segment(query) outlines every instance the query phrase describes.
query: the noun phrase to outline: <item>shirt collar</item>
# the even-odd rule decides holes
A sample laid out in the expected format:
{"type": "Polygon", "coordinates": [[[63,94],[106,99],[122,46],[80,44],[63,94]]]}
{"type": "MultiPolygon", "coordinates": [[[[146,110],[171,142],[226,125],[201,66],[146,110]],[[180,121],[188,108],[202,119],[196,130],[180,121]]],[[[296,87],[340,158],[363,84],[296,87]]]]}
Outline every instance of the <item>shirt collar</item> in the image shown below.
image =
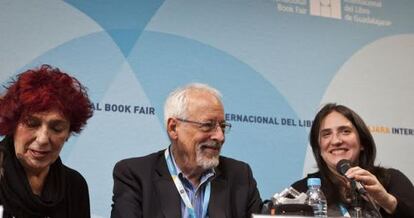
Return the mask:
{"type": "MultiPolygon", "coordinates": [[[[216,174],[215,169],[214,167],[203,172],[200,179],[200,184],[204,183],[205,182],[210,179],[212,180],[216,174]]],[[[176,172],[179,177],[179,178],[183,178],[187,180],[187,179],[182,172],[180,168],[176,163],[174,156],[172,152],[171,145],[168,147],[170,156],[174,167],[176,172]]]]}

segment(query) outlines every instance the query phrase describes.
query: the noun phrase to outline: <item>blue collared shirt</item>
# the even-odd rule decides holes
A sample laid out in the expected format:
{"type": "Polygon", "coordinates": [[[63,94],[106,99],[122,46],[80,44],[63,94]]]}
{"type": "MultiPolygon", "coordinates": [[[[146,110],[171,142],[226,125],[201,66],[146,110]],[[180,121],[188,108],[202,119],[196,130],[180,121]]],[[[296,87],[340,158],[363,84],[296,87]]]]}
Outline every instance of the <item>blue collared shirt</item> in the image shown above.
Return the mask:
{"type": "MultiPolygon", "coordinates": [[[[184,176],[180,168],[178,167],[172,154],[172,152],[170,152],[174,168],[175,168],[178,176],[182,183],[191,202],[194,208],[195,214],[197,218],[204,218],[206,217],[202,217],[203,209],[203,202],[205,190],[205,188],[208,182],[214,178],[215,173],[214,169],[207,170],[201,177],[199,186],[198,187],[194,187],[190,181],[184,176]]],[[[189,215],[184,202],[181,199],[181,210],[182,218],[187,218],[190,216],[189,215]]],[[[208,213],[207,216],[208,218],[208,213]]]]}

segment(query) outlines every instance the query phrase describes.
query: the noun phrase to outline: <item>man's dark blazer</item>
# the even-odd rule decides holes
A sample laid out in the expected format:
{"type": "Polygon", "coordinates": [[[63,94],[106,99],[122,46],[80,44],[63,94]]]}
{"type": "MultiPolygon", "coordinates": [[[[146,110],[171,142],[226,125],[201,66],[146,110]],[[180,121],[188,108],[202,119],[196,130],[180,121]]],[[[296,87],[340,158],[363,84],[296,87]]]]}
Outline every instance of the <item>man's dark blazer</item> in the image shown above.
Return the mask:
{"type": "MultiPolygon", "coordinates": [[[[146,156],[122,160],[115,165],[113,175],[114,179],[113,200],[111,218],[138,218],[142,217],[149,218],[181,218],[181,199],[179,194],[168,170],[164,155],[164,150],[146,156]]],[[[211,183],[211,195],[208,208],[208,214],[210,218],[250,218],[252,213],[260,213],[262,202],[251,170],[248,164],[232,159],[220,156],[219,162],[219,166],[215,168],[216,176],[211,183]]]]}

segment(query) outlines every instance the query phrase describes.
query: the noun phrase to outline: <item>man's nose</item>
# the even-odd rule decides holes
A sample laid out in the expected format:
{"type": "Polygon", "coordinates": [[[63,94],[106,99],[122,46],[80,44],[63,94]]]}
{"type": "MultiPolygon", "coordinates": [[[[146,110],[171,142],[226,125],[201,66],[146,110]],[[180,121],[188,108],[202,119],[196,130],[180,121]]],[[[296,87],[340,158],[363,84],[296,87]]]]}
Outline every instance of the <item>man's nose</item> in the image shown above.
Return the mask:
{"type": "Polygon", "coordinates": [[[224,129],[219,125],[217,125],[215,129],[213,131],[212,135],[212,139],[214,139],[220,142],[223,142],[225,138],[224,131],[224,129]]]}

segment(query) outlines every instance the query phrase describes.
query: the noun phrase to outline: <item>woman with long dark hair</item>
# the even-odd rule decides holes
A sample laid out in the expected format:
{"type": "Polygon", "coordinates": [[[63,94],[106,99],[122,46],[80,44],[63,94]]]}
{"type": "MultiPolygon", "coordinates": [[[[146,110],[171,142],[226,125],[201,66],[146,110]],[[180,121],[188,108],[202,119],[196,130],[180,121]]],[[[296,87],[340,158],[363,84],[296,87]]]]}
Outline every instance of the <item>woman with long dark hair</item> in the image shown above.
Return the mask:
{"type": "Polygon", "coordinates": [[[319,170],[317,173],[309,174],[306,178],[296,182],[291,186],[305,193],[307,189],[306,182],[307,178],[318,177],[322,180],[322,189],[328,200],[328,216],[346,216],[354,213],[354,207],[361,207],[363,212],[363,217],[379,217],[378,211],[382,217],[393,217],[397,218],[410,217],[414,217],[414,187],[410,180],[401,172],[395,169],[390,168],[388,169],[374,165],[376,154],[376,146],[373,138],[367,126],[360,116],[346,106],[331,103],[324,106],[317,114],[313,122],[310,132],[310,144],[319,170]],[[367,193],[362,195],[357,193],[356,189],[352,184],[352,179],[363,185],[367,193]],[[349,163],[349,169],[344,170],[344,176],[337,169],[337,164],[342,160],[349,163]]]}

